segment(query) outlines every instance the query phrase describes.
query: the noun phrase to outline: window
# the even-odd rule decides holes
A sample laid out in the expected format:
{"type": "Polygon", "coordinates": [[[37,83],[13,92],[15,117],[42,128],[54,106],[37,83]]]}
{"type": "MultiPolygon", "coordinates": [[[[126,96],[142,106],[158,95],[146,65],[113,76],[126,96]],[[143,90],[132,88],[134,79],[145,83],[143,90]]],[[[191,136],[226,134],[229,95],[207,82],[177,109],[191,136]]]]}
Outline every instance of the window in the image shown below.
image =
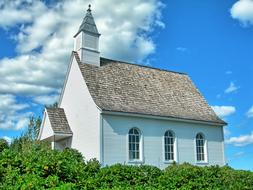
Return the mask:
{"type": "Polygon", "coordinates": [[[164,149],[165,157],[165,161],[170,161],[174,160],[174,141],[175,143],[174,133],[171,131],[166,131],[164,135],[164,149]]]}
{"type": "Polygon", "coordinates": [[[129,147],[129,160],[140,160],[140,136],[141,138],[139,130],[137,128],[133,128],[129,130],[129,135],[128,139],[129,147]]]}
{"type": "Polygon", "coordinates": [[[196,136],[196,151],[197,161],[200,162],[205,161],[205,141],[204,136],[200,133],[199,132],[196,136]]]}

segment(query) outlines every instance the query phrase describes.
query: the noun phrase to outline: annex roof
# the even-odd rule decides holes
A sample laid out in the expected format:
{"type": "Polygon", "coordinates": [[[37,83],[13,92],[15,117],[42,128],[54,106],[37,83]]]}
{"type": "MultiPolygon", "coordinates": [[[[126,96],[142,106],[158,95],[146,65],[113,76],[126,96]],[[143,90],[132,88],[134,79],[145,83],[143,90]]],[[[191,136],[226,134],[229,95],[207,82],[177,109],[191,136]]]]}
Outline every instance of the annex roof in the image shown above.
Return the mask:
{"type": "Polygon", "coordinates": [[[69,125],[63,108],[46,108],[47,113],[54,133],[67,134],[72,134],[72,132],[69,125]]]}

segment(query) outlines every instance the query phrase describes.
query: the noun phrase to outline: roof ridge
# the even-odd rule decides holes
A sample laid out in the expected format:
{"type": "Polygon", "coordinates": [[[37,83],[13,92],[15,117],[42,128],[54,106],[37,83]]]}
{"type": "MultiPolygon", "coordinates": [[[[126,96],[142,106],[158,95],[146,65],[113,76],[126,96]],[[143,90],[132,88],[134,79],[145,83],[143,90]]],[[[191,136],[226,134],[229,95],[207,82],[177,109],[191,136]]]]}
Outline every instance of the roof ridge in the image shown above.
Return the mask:
{"type": "Polygon", "coordinates": [[[137,66],[151,69],[162,71],[164,71],[177,74],[186,75],[188,76],[188,74],[182,72],[174,71],[166,69],[159,68],[145,65],[140,64],[136,63],[131,63],[124,61],[111,59],[103,57],[100,57],[100,59],[104,59],[112,62],[116,62],[126,64],[137,66]]]}

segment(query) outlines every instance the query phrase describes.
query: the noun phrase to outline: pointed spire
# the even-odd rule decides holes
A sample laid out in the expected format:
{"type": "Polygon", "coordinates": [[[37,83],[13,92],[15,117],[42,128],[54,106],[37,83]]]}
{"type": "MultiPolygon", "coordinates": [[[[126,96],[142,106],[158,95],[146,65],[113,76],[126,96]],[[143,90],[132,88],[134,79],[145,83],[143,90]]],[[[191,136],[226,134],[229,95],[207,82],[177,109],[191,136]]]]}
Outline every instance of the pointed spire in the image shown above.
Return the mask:
{"type": "Polygon", "coordinates": [[[81,25],[80,25],[79,29],[77,33],[74,37],[76,37],[81,31],[91,33],[94,35],[99,36],[101,35],[99,34],[93,17],[91,11],[91,5],[89,4],[86,15],[83,20],[81,25]]]}
{"type": "Polygon", "coordinates": [[[88,7],[87,12],[91,12],[91,5],[89,3],[88,7]]]}

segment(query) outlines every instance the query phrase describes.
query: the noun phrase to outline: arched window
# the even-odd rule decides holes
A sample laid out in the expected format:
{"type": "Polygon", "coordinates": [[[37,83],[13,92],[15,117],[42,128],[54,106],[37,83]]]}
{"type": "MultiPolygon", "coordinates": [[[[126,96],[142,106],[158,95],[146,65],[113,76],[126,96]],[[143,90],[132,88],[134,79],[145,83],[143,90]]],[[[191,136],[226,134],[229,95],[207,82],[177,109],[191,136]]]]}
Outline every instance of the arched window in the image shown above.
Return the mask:
{"type": "Polygon", "coordinates": [[[205,161],[205,139],[203,135],[204,134],[198,133],[196,136],[196,151],[197,161],[205,161]]]}
{"type": "Polygon", "coordinates": [[[174,141],[175,143],[174,133],[171,131],[166,131],[164,135],[164,149],[165,157],[165,161],[171,161],[175,159],[174,156],[174,141]]]}
{"type": "Polygon", "coordinates": [[[129,130],[129,142],[128,140],[129,146],[129,160],[139,160],[140,158],[140,136],[141,138],[139,130],[137,128],[133,128],[129,130]]]}

